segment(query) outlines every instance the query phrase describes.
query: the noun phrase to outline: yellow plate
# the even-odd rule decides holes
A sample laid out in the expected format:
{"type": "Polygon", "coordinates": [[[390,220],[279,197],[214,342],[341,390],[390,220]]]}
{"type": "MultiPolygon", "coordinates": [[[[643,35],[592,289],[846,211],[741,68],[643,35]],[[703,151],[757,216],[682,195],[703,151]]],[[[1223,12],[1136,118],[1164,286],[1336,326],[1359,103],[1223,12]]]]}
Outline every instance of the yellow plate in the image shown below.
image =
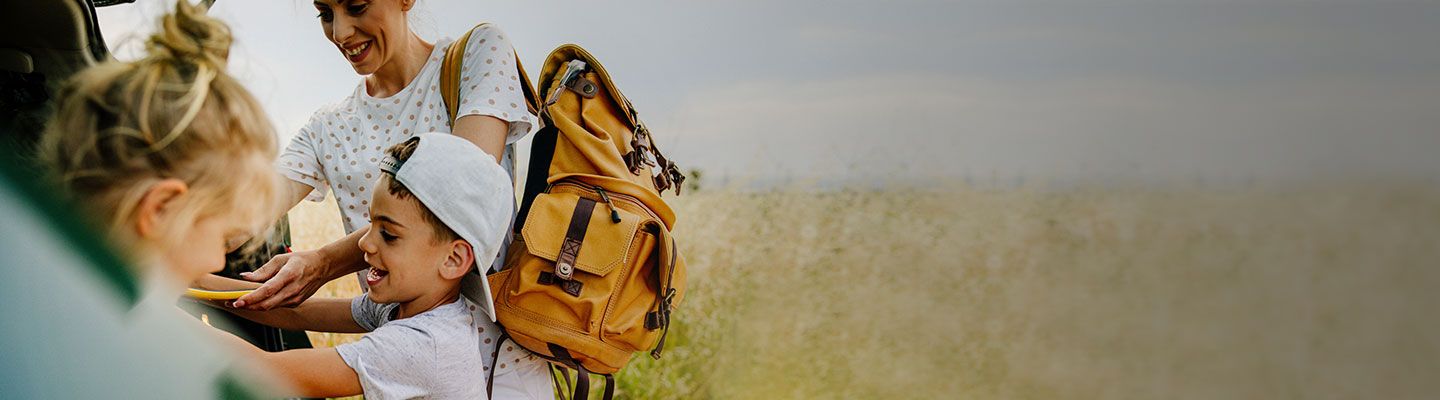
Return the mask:
{"type": "Polygon", "coordinates": [[[186,289],[186,295],[193,298],[207,300],[234,300],[254,291],[252,290],[213,291],[191,288],[186,289]]]}

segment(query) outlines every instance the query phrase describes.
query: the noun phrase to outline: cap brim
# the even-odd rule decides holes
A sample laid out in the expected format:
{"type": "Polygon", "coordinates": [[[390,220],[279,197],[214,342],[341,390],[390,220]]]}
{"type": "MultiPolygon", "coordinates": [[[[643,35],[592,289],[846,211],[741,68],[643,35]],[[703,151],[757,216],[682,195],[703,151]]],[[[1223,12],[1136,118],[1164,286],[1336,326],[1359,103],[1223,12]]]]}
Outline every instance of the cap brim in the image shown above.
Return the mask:
{"type": "Polygon", "coordinates": [[[492,322],[496,321],[493,304],[493,298],[488,283],[488,279],[478,273],[478,266],[465,275],[461,282],[461,293],[474,304],[479,305],[492,322]]]}

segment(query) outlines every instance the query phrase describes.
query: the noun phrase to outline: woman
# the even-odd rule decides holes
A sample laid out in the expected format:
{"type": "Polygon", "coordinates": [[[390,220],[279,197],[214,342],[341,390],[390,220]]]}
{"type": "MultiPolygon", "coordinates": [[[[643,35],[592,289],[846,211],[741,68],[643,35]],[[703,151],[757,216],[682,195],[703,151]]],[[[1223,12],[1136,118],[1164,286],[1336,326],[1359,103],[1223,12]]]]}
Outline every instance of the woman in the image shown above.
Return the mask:
{"type": "MultiPolygon", "coordinates": [[[[279,256],[244,278],[266,283],[253,293],[237,300],[234,306],[257,310],[299,304],[327,282],[365,268],[357,242],[370,222],[369,203],[383,149],[424,132],[449,132],[468,140],[497,159],[514,180],[509,145],[528,133],[537,117],[527,112],[511,44],[500,29],[490,26],[475,30],[469,39],[462,68],[458,120],[451,127],[438,82],[443,56],[452,39],[429,44],[412,30],[406,19],[416,0],[314,0],[325,36],[363,79],[354,91],[337,103],[317,110],[284,150],[277,163],[281,174],[289,179],[290,197],[286,198],[288,209],[303,199],[322,200],[327,191],[334,192],[347,236],[321,248],[279,256]]],[[[499,343],[499,329],[491,323],[484,328],[486,353],[496,357],[485,360],[486,369],[494,369],[496,398],[552,398],[547,364],[517,346],[499,343]]]]}

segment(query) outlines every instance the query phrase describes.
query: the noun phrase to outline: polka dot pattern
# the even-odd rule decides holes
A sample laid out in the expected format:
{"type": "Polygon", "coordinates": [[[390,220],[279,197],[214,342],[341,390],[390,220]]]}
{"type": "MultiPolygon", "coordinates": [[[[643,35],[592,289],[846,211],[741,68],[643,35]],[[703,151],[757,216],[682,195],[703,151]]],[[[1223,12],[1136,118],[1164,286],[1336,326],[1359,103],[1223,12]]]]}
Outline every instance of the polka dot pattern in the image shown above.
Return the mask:
{"type": "Polygon", "coordinates": [[[507,339],[502,341],[500,337],[500,330],[481,310],[472,310],[477,331],[481,336],[481,343],[480,354],[484,355],[485,370],[495,369],[497,384],[504,381],[501,376],[515,379],[510,373],[525,376],[527,381],[532,374],[542,380],[548,376],[545,369],[546,361],[507,339]]]}

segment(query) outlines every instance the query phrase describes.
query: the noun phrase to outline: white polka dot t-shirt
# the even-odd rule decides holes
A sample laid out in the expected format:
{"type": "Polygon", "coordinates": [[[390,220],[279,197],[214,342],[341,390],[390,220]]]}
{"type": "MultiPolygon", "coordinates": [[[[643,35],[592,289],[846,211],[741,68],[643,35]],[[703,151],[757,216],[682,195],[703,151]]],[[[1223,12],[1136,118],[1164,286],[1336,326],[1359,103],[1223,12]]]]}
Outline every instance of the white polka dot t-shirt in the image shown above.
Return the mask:
{"type": "MultiPolygon", "coordinates": [[[[415,78],[401,91],[389,97],[377,98],[367,94],[363,80],[351,95],[339,102],[317,110],[306,125],[292,139],[277,161],[281,175],[315,188],[306,198],[313,201],[323,200],[327,192],[333,192],[341,213],[345,231],[349,233],[368,224],[370,199],[379,175],[378,164],[386,148],[421,133],[451,131],[439,84],[440,69],[445,51],[454,40],[442,39],[436,43],[428,61],[415,78]]],[[[527,110],[511,45],[502,31],[492,24],[473,31],[463,61],[458,116],[485,115],[508,121],[509,129],[502,164],[513,180],[513,143],[528,134],[537,118],[527,110]]]]}

